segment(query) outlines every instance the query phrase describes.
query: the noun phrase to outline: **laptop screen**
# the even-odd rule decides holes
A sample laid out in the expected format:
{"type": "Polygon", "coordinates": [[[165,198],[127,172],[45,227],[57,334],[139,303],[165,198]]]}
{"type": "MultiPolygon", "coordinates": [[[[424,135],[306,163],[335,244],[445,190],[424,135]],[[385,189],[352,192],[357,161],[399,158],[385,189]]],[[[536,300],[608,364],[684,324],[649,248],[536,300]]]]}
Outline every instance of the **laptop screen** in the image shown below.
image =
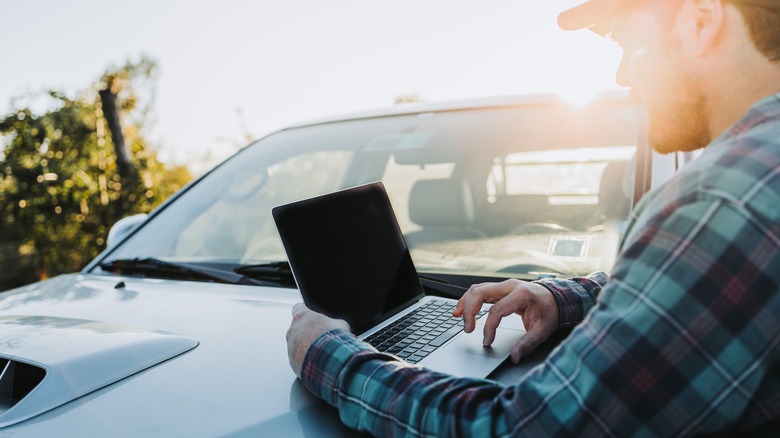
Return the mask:
{"type": "Polygon", "coordinates": [[[401,306],[423,297],[424,293],[383,185],[378,182],[273,208],[273,215],[298,286],[308,307],[331,317],[345,319],[355,333],[359,333],[395,313],[401,306]]]}

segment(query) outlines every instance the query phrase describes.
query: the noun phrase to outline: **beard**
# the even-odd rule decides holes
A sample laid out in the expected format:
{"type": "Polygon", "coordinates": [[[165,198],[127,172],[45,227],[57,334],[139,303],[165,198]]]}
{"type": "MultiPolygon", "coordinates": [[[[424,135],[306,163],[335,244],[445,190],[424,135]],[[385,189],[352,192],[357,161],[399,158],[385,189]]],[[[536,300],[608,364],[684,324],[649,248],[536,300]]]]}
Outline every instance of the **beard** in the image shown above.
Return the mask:
{"type": "Polygon", "coordinates": [[[682,57],[680,53],[680,42],[670,38],[661,50],[668,61],[663,69],[655,70],[657,87],[654,91],[655,96],[651,96],[646,102],[648,113],[648,143],[658,152],[662,154],[692,151],[706,147],[711,142],[710,119],[708,111],[708,102],[700,87],[703,82],[682,57]]]}
{"type": "MultiPolygon", "coordinates": [[[[661,110],[648,110],[648,141],[654,150],[662,154],[667,154],[675,152],[688,152],[706,147],[711,142],[710,121],[707,111],[706,97],[702,96],[682,100],[667,101],[661,110]]],[[[690,89],[683,91],[690,94],[690,89]]]]}

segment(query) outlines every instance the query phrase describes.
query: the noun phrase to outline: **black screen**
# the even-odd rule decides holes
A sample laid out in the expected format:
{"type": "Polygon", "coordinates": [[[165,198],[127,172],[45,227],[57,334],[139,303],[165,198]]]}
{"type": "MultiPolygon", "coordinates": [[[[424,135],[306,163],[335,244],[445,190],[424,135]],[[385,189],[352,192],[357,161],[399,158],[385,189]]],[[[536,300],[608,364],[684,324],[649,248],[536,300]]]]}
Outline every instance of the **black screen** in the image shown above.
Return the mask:
{"type": "Polygon", "coordinates": [[[356,334],[393,313],[400,306],[423,296],[423,291],[385,190],[380,182],[346,190],[274,208],[273,214],[299,288],[308,307],[331,317],[345,319],[356,334]]]}

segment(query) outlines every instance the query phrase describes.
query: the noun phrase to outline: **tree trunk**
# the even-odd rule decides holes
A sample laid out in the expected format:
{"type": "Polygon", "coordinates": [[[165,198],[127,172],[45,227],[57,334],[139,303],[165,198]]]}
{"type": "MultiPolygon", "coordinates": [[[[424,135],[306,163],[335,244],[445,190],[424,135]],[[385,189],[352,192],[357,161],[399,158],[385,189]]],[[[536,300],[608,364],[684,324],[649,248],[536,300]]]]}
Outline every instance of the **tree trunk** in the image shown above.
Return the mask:
{"type": "Polygon", "coordinates": [[[129,176],[131,170],[131,166],[127,149],[125,145],[120,122],[119,114],[116,104],[116,97],[110,89],[108,88],[99,91],[102,104],[102,110],[110,131],[116,155],[116,161],[119,174],[123,179],[129,176]]]}

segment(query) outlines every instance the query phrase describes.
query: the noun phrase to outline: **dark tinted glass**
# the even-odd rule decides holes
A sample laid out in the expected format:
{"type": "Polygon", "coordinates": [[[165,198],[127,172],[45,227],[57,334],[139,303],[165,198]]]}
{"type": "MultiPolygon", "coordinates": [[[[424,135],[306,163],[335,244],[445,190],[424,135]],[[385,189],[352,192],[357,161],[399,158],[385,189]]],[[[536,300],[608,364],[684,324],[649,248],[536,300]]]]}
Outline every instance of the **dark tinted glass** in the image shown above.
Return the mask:
{"type": "Polygon", "coordinates": [[[359,333],[404,304],[422,297],[422,288],[383,186],[379,182],[275,208],[273,213],[300,290],[308,307],[332,317],[346,320],[354,332],[359,333]]]}

